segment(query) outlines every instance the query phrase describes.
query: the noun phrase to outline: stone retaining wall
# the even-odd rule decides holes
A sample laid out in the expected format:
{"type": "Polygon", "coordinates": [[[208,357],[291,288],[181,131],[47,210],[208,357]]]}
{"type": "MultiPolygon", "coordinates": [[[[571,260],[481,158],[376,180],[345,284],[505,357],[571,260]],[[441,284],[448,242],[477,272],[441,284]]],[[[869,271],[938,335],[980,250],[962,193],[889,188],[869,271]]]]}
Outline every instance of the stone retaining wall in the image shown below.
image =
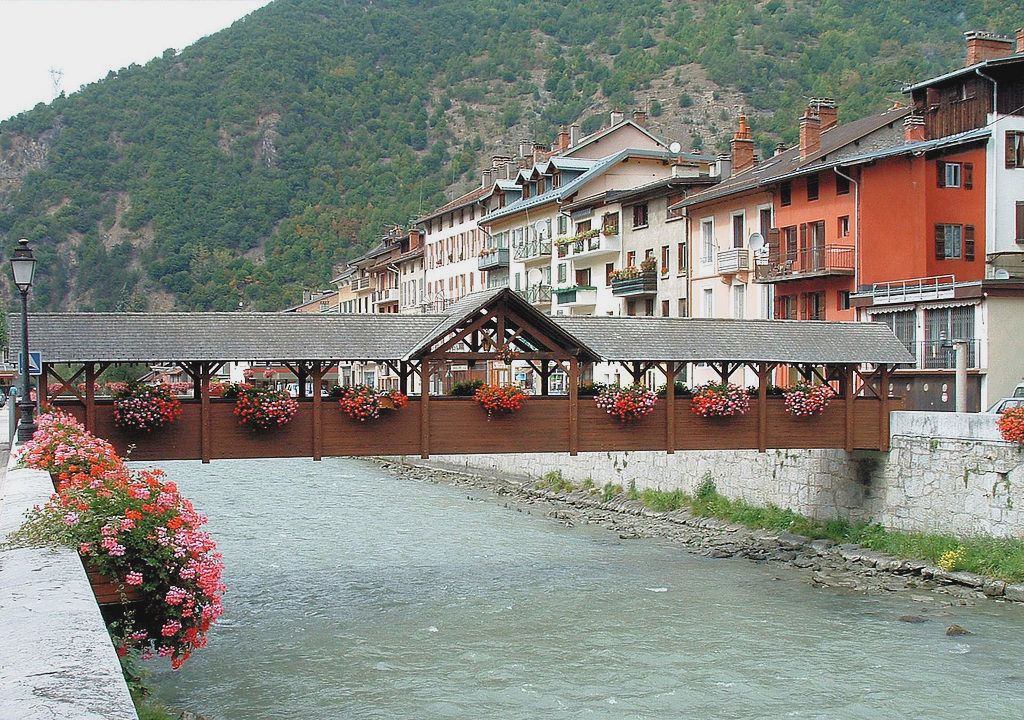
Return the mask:
{"type": "Polygon", "coordinates": [[[557,453],[437,456],[435,460],[459,469],[496,472],[535,478],[556,469],[575,484],[589,478],[599,485],[609,483],[691,491],[708,475],[722,494],[760,505],[773,504],[821,519],[842,517],[858,521],[875,521],[893,529],[966,535],[1020,536],[1024,528],[1024,453],[1019,447],[998,440],[993,416],[944,413],[894,412],[891,424],[891,452],[849,454],[840,450],[705,451],[589,453],[573,457],[557,453]]]}
{"type": "MultiPolygon", "coordinates": [[[[81,720],[138,720],[117,657],[79,557],[70,549],[23,548],[0,552],[0,719],[51,720],[58,718],[81,720]]],[[[20,525],[26,510],[46,502],[54,488],[47,472],[0,467],[0,541],[20,525]]]]}

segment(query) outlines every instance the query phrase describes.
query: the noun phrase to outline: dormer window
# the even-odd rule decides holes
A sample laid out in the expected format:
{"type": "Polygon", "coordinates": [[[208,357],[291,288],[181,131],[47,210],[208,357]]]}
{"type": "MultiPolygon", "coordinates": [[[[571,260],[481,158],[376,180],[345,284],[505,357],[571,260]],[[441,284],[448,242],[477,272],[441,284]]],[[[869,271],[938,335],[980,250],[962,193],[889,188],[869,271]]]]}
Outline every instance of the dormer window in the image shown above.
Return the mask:
{"type": "Polygon", "coordinates": [[[552,173],[551,178],[551,185],[552,189],[560,187],[560,173],[556,171],[556,172],[552,173]]]}
{"type": "Polygon", "coordinates": [[[539,178],[537,182],[537,194],[539,195],[545,193],[545,183],[544,178],[539,178]]]}

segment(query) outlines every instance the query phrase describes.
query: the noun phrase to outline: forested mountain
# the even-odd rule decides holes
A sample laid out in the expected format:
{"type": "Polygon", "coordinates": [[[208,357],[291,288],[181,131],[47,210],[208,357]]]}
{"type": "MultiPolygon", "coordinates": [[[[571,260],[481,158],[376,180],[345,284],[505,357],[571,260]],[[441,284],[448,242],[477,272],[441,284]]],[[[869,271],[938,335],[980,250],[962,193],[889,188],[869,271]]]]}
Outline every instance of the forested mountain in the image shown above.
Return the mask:
{"type": "Polygon", "coordinates": [[[143,66],[133,65],[75,93],[0,123],[0,234],[9,250],[22,235],[34,241],[41,262],[35,307],[72,309],[187,308],[214,309],[276,309],[296,301],[303,286],[324,285],[333,265],[360,251],[389,223],[404,223],[475,181],[479,165],[524,137],[550,144],[558,126],[578,120],[586,131],[599,127],[608,110],[650,105],[652,129],[688,147],[714,149],[728,137],[739,104],[748,110],[762,146],[795,139],[796,121],[808,95],[830,95],[839,101],[841,118],[853,118],[898,100],[900,84],[957,66],[963,59],[962,32],[968,29],[1014,30],[1024,19],[1022,3],[1001,1],[751,0],[363,0],[279,0],[179,53],[171,50],[143,66]]]}

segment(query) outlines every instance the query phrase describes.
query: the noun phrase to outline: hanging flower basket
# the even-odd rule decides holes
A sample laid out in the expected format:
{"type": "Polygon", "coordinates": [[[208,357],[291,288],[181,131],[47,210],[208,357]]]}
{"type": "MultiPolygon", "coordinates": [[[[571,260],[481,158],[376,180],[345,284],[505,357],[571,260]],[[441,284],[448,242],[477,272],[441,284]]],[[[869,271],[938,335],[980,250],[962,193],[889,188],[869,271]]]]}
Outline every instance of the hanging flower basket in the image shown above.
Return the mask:
{"type": "Polygon", "coordinates": [[[631,386],[606,388],[595,397],[595,404],[609,415],[618,419],[624,424],[629,421],[637,420],[653,412],[657,401],[657,394],[643,385],[629,385],[631,386]]]}
{"type": "Polygon", "coordinates": [[[200,528],[207,521],[158,469],[136,470],[128,468],[108,443],[88,433],[76,419],[63,413],[49,413],[39,417],[37,431],[19,459],[28,467],[49,472],[58,490],[45,505],[30,511],[24,524],[6,539],[20,546],[53,544],[78,550],[99,604],[129,604],[122,615],[108,624],[119,657],[137,648],[145,659],[155,654],[168,658],[176,670],[196,649],[206,646],[206,633],[223,611],[221,597],[225,590],[221,577],[223,565],[212,538],[200,528]]]}
{"type": "Polygon", "coordinates": [[[746,390],[738,385],[727,383],[707,383],[695,388],[691,408],[693,413],[705,418],[730,417],[745,414],[749,408],[749,396],[746,390]]]}
{"type": "Polygon", "coordinates": [[[113,396],[113,416],[116,427],[135,432],[151,432],[162,428],[174,422],[182,413],[181,403],[174,395],[171,387],[167,385],[152,386],[139,383],[129,383],[115,390],[113,396]]]}
{"type": "Polygon", "coordinates": [[[500,386],[496,385],[483,385],[477,389],[474,395],[474,400],[484,408],[489,418],[494,415],[506,415],[519,411],[525,404],[528,396],[519,386],[515,385],[500,386]]]}
{"type": "Polygon", "coordinates": [[[1024,407],[1013,407],[1005,410],[1001,413],[997,421],[997,426],[1003,439],[1008,442],[1024,445],[1024,407]]]}
{"type": "Polygon", "coordinates": [[[834,394],[831,388],[826,385],[811,385],[801,381],[785,391],[783,395],[785,409],[794,416],[801,417],[809,417],[819,414],[827,407],[834,394]]]}
{"type": "Polygon", "coordinates": [[[236,402],[234,412],[240,424],[258,430],[264,430],[281,427],[286,424],[298,413],[298,403],[285,391],[268,386],[258,387],[243,383],[234,387],[236,402]]]}
{"type": "Polygon", "coordinates": [[[379,419],[383,411],[389,411],[405,407],[408,403],[408,398],[405,394],[394,391],[380,391],[364,385],[336,387],[332,390],[332,395],[338,395],[340,409],[350,417],[361,422],[379,419]]]}

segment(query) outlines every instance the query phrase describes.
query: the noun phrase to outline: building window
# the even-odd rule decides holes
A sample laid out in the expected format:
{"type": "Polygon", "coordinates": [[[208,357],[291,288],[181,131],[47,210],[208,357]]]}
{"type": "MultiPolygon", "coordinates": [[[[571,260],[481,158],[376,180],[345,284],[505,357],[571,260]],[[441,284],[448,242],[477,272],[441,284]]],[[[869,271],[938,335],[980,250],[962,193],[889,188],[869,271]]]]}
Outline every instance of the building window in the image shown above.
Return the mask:
{"type": "Polygon", "coordinates": [[[807,320],[825,320],[824,299],[824,292],[814,292],[812,293],[805,293],[801,295],[802,305],[802,319],[807,320]]]}
{"type": "Polygon", "coordinates": [[[942,175],[941,181],[939,187],[958,188],[961,186],[961,167],[960,163],[948,162],[938,162],[939,171],[942,175]]]}
{"type": "Polygon", "coordinates": [[[626,267],[636,267],[636,251],[628,251],[626,258],[626,267]]]}
{"type": "Polygon", "coordinates": [[[786,181],[780,184],[780,204],[783,206],[787,206],[791,205],[792,199],[792,185],[790,181],[786,181]]]}
{"type": "Polygon", "coordinates": [[[1024,168],[1024,131],[1016,130],[1012,130],[1005,133],[1005,165],[1006,169],[1024,168]]]}
{"type": "Polygon", "coordinates": [[[663,300],[661,304],[661,317],[669,317],[670,313],[670,300],[663,300]]]}
{"type": "Polygon", "coordinates": [[[557,271],[557,278],[559,283],[563,283],[566,282],[567,276],[567,263],[559,263],[557,271]]]}
{"type": "MultiPolygon", "coordinates": [[[[678,243],[677,248],[677,274],[684,274],[686,269],[686,243],[678,243]]],[[[1018,203],[1018,219],[1021,214],[1021,206],[1024,206],[1024,203],[1018,203]]],[[[1018,223],[1018,229],[1022,226],[1018,223]]]]}
{"type": "Polygon", "coordinates": [[[788,226],[782,229],[784,244],[785,260],[795,260],[797,256],[798,245],[797,244],[797,226],[788,226]]]}
{"type": "Polygon", "coordinates": [[[925,338],[922,349],[921,362],[924,369],[946,369],[955,367],[955,351],[951,343],[955,340],[968,340],[968,367],[977,367],[977,345],[975,341],[975,306],[961,306],[959,307],[926,309],[924,313],[925,338]]]}
{"type": "Polygon", "coordinates": [[[808,176],[806,180],[807,196],[808,201],[813,201],[819,199],[819,178],[818,174],[813,174],[808,176]]]}
{"type": "Polygon", "coordinates": [[[835,175],[836,181],[836,194],[839,195],[849,194],[850,190],[850,181],[847,177],[837,174],[835,175]]]}
{"type": "Polygon", "coordinates": [[[917,327],[916,318],[916,312],[911,310],[875,315],[873,320],[884,324],[891,329],[896,336],[913,356],[917,357],[916,338],[917,327]]]}
{"type": "Polygon", "coordinates": [[[843,238],[848,237],[850,233],[850,221],[849,216],[840,216],[838,219],[838,237],[843,238]]]}
{"type": "Polygon", "coordinates": [[[742,248],[744,245],[745,221],[745,213],[741,212],[732,215],[732,224],[733,246],[735,248],[742,248]]]}
{"type": "Polygon", "coordinates": [[[567,226],[568,218],[564,215],[559,214],[558,219],[558,232],[560,236],[564,236],[567,232],[567,226]]]}
{"type": "Polygon", "coordinates": [[[936,259],[960,259],[973,260],[975,252],[974,226],[970,225],[965,226],[950,224],[936,224],[935,229],[935,247],[936,259]]]}
{"type": "Polygon", "coordinates": [[[733,293],[733,317],[737,319],[743,319],[745,316],[745,285],[734,285],[732,289],[733,293]]]}
{"type": "Polygon", "coordinates": [[[632,317],[636,315],[636,310],[635,301],[629,300],[627,303],[627,315],[632,317]]]}
{"type": "Polygon", "coordinates": [[[776,298],[776,310],[775,315],[777,319],[796,319],[796,296],[789,295],[776,298]]]}
{"type": "Polygon", "coordinates": [[[653,298],[649,298],[645,300],[645,316],[650,317],[654,316],[654,302],[655,302],[653,298]]]}
{"type": "Polygon", "coordinates": [[[614,271],[614,263],[606,263],[605,268],[605,286],[611,286],[612,282],[612,274],[614,271]]]}
{"type": "Polygon", "coordinates": [[[766,207],[759,210],[759,232],[766,240],[773,225],[772,208],[770,207],[766,207]]]}
{"type": "Polygon", "coordinates": [[[670,271],[670,246],[666,245],[661,247],[661,272],[662,276],[668,275],[670,271]]]}
{"type": "Polygon", "coordinates": [[[1015,239],[1018,244],[1024,244],[1024,201],[1016,201],[1015,206],[1015,222],[1016,228],[1015,239]]]}
{"type": "Polygon", "coordinates": [[[701,221],[701,262],[704,264],[709,264],[713,262],[714,256],[714,230],[713,219],[709,219],[701,221]]]}
{"type": "Polygon", "coordinates": [[[648,205],[644,203],[633,206],[633,228],[640,228],[648,226],[649,217],[648,214],[648,205]]]}
{"type": "Polygon", "coordinates": [[[713,288],[705,288],[702,292],[702,311],[703,317],[708,318],[714,317],[713,294],[713,288]]]}
{"type": "Polygon", "coordinates": [[[685,298],[681,298],[677,300],[677,305],[678,317],[687,317],[688,313],[687,302],[685,298]]]}
{"type": "Polygon", "coordinates": [[[840,290],[837,294],[837,310],[844,311],[851,309],[851,292],[847,290],[840,290]]]}
{"type": "Polygon", "coordinates": [[[556,188],[560,187],[560,173],[554,172],[551,177],[551,187],[556,188]]]}

